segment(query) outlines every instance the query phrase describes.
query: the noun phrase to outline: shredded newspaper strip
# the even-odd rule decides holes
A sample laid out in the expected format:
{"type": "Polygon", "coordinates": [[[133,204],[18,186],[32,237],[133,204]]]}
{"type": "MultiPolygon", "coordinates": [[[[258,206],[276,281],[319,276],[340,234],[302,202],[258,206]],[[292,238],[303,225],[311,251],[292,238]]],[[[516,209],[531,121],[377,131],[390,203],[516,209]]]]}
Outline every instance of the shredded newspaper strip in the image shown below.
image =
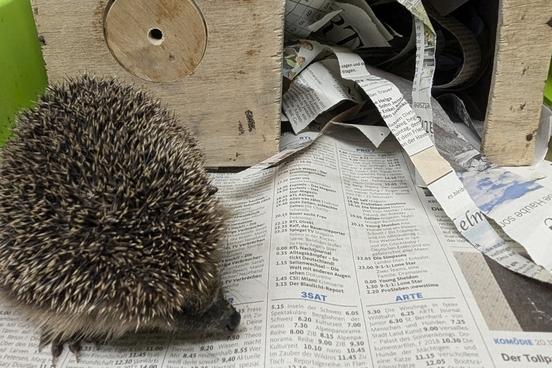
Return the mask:
{"type": "Polygon", "coordinates": [[[431,91],[435,66],[435,57],[436,39],[435,32],[427,14],[420,0],[398,0],[398,2],[408,9],[414,16],[414,25],[416,41],[416,60],[415,73],[412,88],[412,106],[422,126],[428,133],[431,139],[433,139],[433,119],[431,103],[431,91]]]}
{"type": "Polygon", "coordinates": [[[435,88],[440,89],[445,89],[461,85],[472,79],[479,69],[481,62],[481,53],[479,45],[473,34],[463,24],[451,17],[441,16],[437,11],[429,10],[433,20],[440,24],[445,29],[453,35],[456,39],[458,41],[463,60],[462,65],[459,71],[451,80],[446,83],[435,85],[435,88]]]}

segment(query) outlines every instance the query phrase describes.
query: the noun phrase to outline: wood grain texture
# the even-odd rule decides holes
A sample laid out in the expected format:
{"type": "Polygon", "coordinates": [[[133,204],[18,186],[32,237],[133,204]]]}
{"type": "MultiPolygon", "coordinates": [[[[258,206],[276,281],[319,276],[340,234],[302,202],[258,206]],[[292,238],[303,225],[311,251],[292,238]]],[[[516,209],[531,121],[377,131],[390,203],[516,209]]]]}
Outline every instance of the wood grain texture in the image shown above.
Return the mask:
{"type": "Polygon", "coordinates": [[[122,66],[132,74],[148,81],[169,82],[180,80],[186,76],[192,74],[203,58],[207,42],[207,31],[202,14],[192,0],[181,0],[175,3],[174,0],[115,0],[109,7],[105,16],[104,31],[107,44],[113,55],[122,66]]]}
{"type": "Polygon", "coordinates": [[[148,82],[133,75],[120,65],[109,50],[104,35],[104,20],[108,0],[32,0],[38,31],[44,42],[43,53],[50,82],[58,81],[69,75],[75,75],[85,72],[99,76],[115,76],[143,87],[151,92],[177,113],[184,125],[188,126],[198,137],[209,167],[250,166],[274,154],[278,149],[281,89],[281,57],[282,49],[284,0],[222,0],[218,1],[198,0],[197,5],[204,17],[208,32],[206,49],[201,62],[192,74],[179,81],[166,83],[148,82]]]}
{"type": "Polygon", "coordinates": [[[552,3],[548,0],[502,0],[499,6],[499,18],[493,76],[489,98],[483,141],[483,151],[492,161],[500,165],[530,165],[534,155],[536,134],[538,127],[543,95],[544,82],[546,78],[552,47],[552,29],[547,23],[552,16],[552,3]]]}

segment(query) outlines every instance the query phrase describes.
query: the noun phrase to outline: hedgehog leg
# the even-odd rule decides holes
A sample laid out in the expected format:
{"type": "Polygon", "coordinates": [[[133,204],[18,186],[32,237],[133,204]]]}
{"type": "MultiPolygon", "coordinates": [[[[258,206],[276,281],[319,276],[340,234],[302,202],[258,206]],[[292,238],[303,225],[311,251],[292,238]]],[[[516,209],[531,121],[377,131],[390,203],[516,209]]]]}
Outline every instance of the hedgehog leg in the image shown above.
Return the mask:
{"type": "Polygon", "coordinates": [[[81,350],[82,349],[81,342],[80,340],[76,340],[69,343],[69,349],[75,356],[76,362],[78,363],[81,350]]]}
{"type": "Polygon", "coordinates": [[[64,349],[64,343],[60,342],[58,341],[60,340],[54,340],[52,343],[51,347],[52,357],[52,364],[55,368],[58,359],[61,355],[64,349]]]}

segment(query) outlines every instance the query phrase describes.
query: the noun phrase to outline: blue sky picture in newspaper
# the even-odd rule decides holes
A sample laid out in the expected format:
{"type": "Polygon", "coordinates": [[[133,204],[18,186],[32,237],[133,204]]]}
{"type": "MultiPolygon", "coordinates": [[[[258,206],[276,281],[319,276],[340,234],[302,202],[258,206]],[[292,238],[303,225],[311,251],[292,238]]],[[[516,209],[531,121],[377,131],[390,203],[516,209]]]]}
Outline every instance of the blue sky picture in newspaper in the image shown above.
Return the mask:
{"type": "Polygon", "coordinates": [[[470,171],[458,173],[462,182],[482,211],[488,214],[496,207],[511,201],[522,197],[528,193],[543,188],[534,180],[526,180],[519,176],[503,170],[493,170],[491,169],[484,172],[470,171]]]}

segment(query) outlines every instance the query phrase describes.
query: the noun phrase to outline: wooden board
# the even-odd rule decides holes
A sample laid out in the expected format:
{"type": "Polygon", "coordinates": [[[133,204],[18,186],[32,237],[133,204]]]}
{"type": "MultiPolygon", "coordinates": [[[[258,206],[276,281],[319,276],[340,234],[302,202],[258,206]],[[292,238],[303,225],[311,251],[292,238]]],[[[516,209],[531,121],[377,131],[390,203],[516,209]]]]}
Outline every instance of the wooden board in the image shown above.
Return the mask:
{"type": "Polygon", "coordinates": [[[500,0],[493,77],[489,97],[483,141],[483,151],[492,161],[500,165],[530,165],[534,156],[535,143],[543,97],[543,90],[552,51],[552,28],[547,24],[552,16],[552,5],[549,0],[500,0]]]}
{"type": "Polygon", "coordinates": [[[214,0],[158,0],[150,3],[165,3],[159,14],[151,13],[151,27],[145,31],[135,24],[143,19],[132,14],[124,17],[108,13],[118,5],[124,10],[129,4],[117,4],[116,0],[32,0],[39,36],[43,43],[42,49],[50,82],[58,81],[69,75],[77,75],[84,72],[100,76],[115,76],[139,85],[152,92],[177,113],[180,118],[198,137],[209,167],[250,166],[277,152],[280,132],[281,62],[283,35],[283,17],[285,0],[214,0]],[[190,56],[168,52],[172,46],[175,51],[182,50],[182,39],[190,45],[190,56]],[[176,59],[183,67],[172,70],[170,75],[155,73],[155,69],[162,72],[169,69],[176,59]],[[199,33],[195,38],[185,33],[171,38],[172,30],[177,35],[192,29],[199,33]],[[178,18],[183,12],[193,17],[184,22],[178,18]],[[168,61],[163,65],[159,60],[166,56],[168,61]],[[104,27],[109,17],[113,25],[104,27]],[[177,29],[179,24],[187,24],[183,29],[177,29]],[[149,43],[158,43],[156,50],[149,43]],[[190,4],[180,9],[183,2],[190,4]],[[158,35],[156,28],[165,32],[158,35]],[[108,48],[106,34],[111,42],[108,48]],[[126,20],[129,24],[116,24],[126,20]],[[196,5],[200,19],[195,12],[196,5]]]}

